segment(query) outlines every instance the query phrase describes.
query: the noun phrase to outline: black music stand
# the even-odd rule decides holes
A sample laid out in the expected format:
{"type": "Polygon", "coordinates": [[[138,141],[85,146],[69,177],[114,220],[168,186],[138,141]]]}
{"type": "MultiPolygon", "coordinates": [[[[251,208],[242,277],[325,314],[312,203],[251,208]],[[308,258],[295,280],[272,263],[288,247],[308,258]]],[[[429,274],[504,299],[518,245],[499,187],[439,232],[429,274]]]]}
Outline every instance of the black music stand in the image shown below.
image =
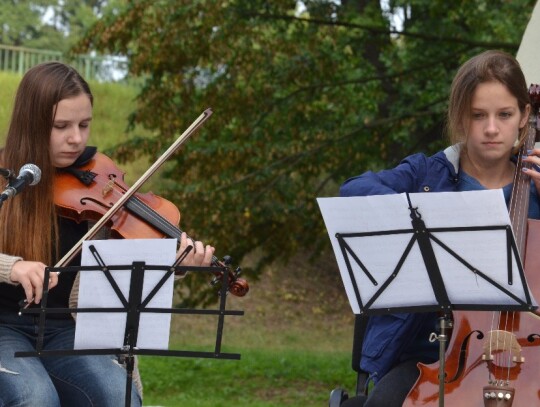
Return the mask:
{"type": "MultiPolygon", "coordinates": [[[[406,194],[407,210],[412,227],[386,230],[372,230],[368,232],[339,232],[333,225],[324,202],[319,201],[340,269],[353,309],[358,306],[358,314],[371,315],[405,312],[442,312],[441,325],[441,334],[435,337],[439,342],[440,365],[439,370],[439,405],[444,407],[444,386],[445,382],[444,365],[445,349],[452,310],[474,310],[532,311],[538,308],[530,293],[526,282],[522,265],[510,224],[487,224],[476,226],[428,227],[422,218],[422,213],[418,206],[413,206],[414,198],[422,198],[424,205],[434,194],[406,194]],[[443,235],[448,233],[465,234],[474,232],[489,232],[492,238],[503,242],[506,268],[505,281],[494,278],[471,260],[466,260],[459,252],[444,241],[443,235]],[[474,302],[475,298],[462,297],[456,302],[449,294],[447,287],[451,279],[440,270],[444,269],[448,275],[452,272],[449,267],[441,267],[443,262],[449,262],[450,258],[452,267],[459,265],[467,273],[472,275],[477,285],[489,286],[499,294],[495,300],[484,303],[474,302]],[[394,286],[393,293],[398,293],[400,281],[404,278],[403,274],[411,271],[417,264],[403,271],[412,253],[423,266],[428,281],[419,283],[416,287],[431,290],[434,297],[424,296],[425,304],[417,300],[418,291],[400,296],[399,300],[393,302],[386,293],[394,286]],[[367,265],[360,257],[369,257],[370,253],[362,252],[361,238],[375,238],[396,237],[403,242],[404,249],[398,255],[379,258],[367,265]],[[362,291],[370,293],[365,296],[362,291]]],[[[351,209],[350,215],[354,217],[370,216],[351,209]]],[[[344,200],[342,205],[347,205],[346,198],[329,198],[344,200]]],[[[396,195],[389,195],[388,199],[396,200],[396,195]]],[[[455,235],[451,242],[460,241],[455,235]]],[[[341,219],[347,215],[340,214],[341,219]]]]}
{"type": "Polygon", "coordinates": [[[148,265],[143,262],[136,262],[126,265],[106,266],[96,250],[94,255],[98,263],[96,266],[47,267],[45,271],[43,296],[40,308],[24,308],[19,312],[27,314],[39,314],[39,329],[35,352],[16,352],[14,357],[35,357],[85,355],[116,355],[125,360],[127,374],[126,385],[126,397],[125,406],[131,406],[131,390],[133,379],[135,355],[148,355],[239,360],[241,355],[232,353],[224,353],[221,349],[225,316],[229,315],[242,316],[244,311],[226,310],[227,289],[231,271],[226,266],[196,267],[189,267],[177,265],[192,247],[188,248],[172,266],[156,265],[148,265]],[[47,314],[72,313],[110,313],[127,313],[123,347],[118,348],[61,350],[43,350],[43,344],[44,332],[47,314]],[[216,337],[214,350],[210,352],[200,351],[152,349],[142,349],[137,346],[137,341],[141,313],[159,313],[205,315],[218,315],[218,321],[216,331],[216,337]],[[53,272],[77,272],[102,271],[121,302],[123,307],[107,308],[51,308],[47,306],[49,274],[53,272]],[[156,308],[148,308],[148,304],[173,273],[177,275],[184,275],[188,272],[193,273],[223,273],[218,309],[156,308]],[[115,270],[131,271],[129,290],[129,295],[126,299],[110,272],[115,270]],[[163,276],[147,296],[143,299],[143,285],[145,272],[160,271],[165,272],[163,276]]]}

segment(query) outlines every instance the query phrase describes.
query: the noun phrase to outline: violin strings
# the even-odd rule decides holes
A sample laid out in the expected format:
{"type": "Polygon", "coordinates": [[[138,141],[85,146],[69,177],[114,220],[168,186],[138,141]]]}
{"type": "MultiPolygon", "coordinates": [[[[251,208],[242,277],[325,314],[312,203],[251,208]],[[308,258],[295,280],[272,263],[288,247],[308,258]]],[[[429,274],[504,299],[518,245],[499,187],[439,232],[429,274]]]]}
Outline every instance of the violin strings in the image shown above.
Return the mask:
{"type": "MultiPolygon", "coordinates": [[[[179,228],[175,226],[153,209],[136,197],[131,197],[128,201],[127,207],[137,215],[147,219],[149,223],[156,227],[157,229],[171,237],[175,238],[179,240],[183,231],[179,228]]],[[[215,265],[219,264],[219,260],[216,256],[212,256],[212,264],[215,265]]],[[[191,237],[187,236],[189,239],[193,240],[191,237]]]]}
{"type": "Polygon", "coordinates": [[[144,216],[145,215],[151,218],[149,222],[160,230],[172,237],[179,239],[183,231],[173,225],[166,219],[154,210],[148,206],[135,196],[129,200],[137,210],[134,210],[135,213],[140,216],[144,216]]]}

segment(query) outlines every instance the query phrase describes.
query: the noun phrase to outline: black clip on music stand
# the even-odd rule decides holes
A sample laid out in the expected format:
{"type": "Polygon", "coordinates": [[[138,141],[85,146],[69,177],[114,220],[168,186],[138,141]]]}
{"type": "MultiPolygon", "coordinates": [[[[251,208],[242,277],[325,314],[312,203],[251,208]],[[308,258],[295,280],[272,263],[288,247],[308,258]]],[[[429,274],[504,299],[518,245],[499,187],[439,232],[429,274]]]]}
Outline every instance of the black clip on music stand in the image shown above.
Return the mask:
{"type": "Polygon", "coordinates": [[[239,360],[241,355],[232,353],[223,353],[221,349],[225,315],[231,315],[240,316],[244,315],[244,311],[226,310],[227,289],[231,272],[227,266],[196,267],[192,266],[187,267],[178,265],[193,246],[189,246],[172,266],[152,265],[147,265],[143,262],[134,262],[130,265],[106,266],[93,245],[89,247],[99,265],[91,266],[48,267],[45,271],[43,295],[40,308],[23,308],[19,313],[30,314],[39,314],[39,326],[35,352],[16,352],[14,357],[35,357],[85,355],[117,355],[125,361],[127,375],[125,407],[131,406],[131,392],[135,359],[135,355],[148,355],[239,360]],[[85,313],[94,313],[123,312],[127,314],[123,347],[122,348],[62,350],[44,350],[43,345],[46,314],[85,313]],[[137,348],[137,340],[140,316],[142,312],[151,313],[163,313],[197,315],[218,315],[214,352],[179,350],[144,349],[137,348]],[[47,308],[49,273],[54,272],[102,271],[103,270],[103,272],[122,304],[121,308],[47,308]],[[222,285],[220,291],[219,308],[214,310],[208,309],[203,310],[182,308],[147,308],[148,304],[173,273],[184,276],[188,271],[192,273],[223,273],[222,285]],[[110,272],[114,270],[131,271],[131,276],[129,290],[129,298],[125,298],[110,272]],[[167,271],[164,275],[145,298],[142,297],[145,271],[167,271]]]}
{"type": "Polygon", "coordinates": [[[433,334],[431,339],[439,341],[439,406],[444,406],[445,364],[446,343],[448,339],[448,329],[452,327],[451,310],[518,311],[532,311],[538,307],[533,304],[526,282],[516,243],[510,226],[504,225],[469,227],[437,228],[427,228],[417,207],[412,206],[410,195],[407,193],[412,229],[379,231],[362,233],[335,233],[349,275],[357,302],[360,308],[360,314],[369,315],[385,314],[396,312],[442,312],[444,316],[440,320],[440,335],[433,334]],[[434,235],[434,233],[453,232],[490,231],[501,230],[505,231],[507,253],[508,279],[508,286],[513,284],[513,277],[512,256],[517,266],[518,274],[523,290],[524,298],[520,298],[478,268],[473,266],[434,235]],[[348,243],[350,239],[375,236],[395,235],[397,234],[410,234],[411,238],[393,271],[369,299],[364,304],[352,266],[351,258],[374,286],[379,284],[348,243]],[[458,261],[467,269],[496,288],[514,301],[515,305],[503,304],[453,304],[449,297],[432,243],[436,244],[458,261]],[[377,308],[377,300],[396,278],[412,249],[417,244],[423,260],[436,301],[436,305],[421,305],[377,308]]]}

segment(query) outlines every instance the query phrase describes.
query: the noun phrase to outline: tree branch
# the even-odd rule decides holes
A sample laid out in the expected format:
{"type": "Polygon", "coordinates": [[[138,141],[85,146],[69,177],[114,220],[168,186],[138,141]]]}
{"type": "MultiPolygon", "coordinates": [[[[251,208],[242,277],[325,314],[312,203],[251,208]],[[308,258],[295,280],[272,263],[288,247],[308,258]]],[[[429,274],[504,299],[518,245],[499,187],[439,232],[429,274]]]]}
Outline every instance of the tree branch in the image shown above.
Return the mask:
{"type": "Polygon", "coordinates": [[[394,35],[411,37],[433,42],[439,42],[454,43],[487,48],[493,48],[510,50],[516,52],[520,45],[516,43],[501,42],[479,41],[426,34],[407,31],[400,31],[388,28],[354,23],[317,19],[308,18],[284,15],[274,15],[263,13],[242,13],[246,16],[251,17],[259,17],[263,19],[273,20],[296,21],[312,24],[326,25],[340,27],[355,28],[367,31],[374,34],[385,35],[394,35]]]}
{"type": "MultiPolygon", "coordinates": [[[[324,141],[317,146],[308,150],[286,156],[280,159],[272,161],[269,165],[265,166],[247,174],[240,178],[233,181],[226,185],[215,189],[217,192],[245,182],[254,177],[267,171],[271,171],[275,168],[280,168],[282,172],[276,176],[280,177],[284,174],[289,174],[293,167],[299,162],[305,158],[318,152],[322,149],[334,144],[356,136],[362,131],[394,123],[406,119],[423,117],[424,116],[431,116],[437,112],[429,110],[425,110],[388,118],[379,119],[365,124],[361,127],[354,130],[344,135],[334,139],[324,141]]],[[[446,98],[431,103],[432,106],[447,100],[446,98]]]]}
{"type": "Polygon", "coordinates": [[[448,62],[456,61],[456,52],[443,59],[419,66],[416,66],[393,73],[387,74],[381,74],[342,81],[341,81],[308,85],[300,87],[293,91],[289,94],[282,97],[277,101],[280,102],[293,96],[301,92],[317,89],[332,87],[337,87],[362,84],[373,81],[381,81],[399,78],[414,73],[416,73],[422,70],[431,68],[440,64],[445,64],[448,62]]]}

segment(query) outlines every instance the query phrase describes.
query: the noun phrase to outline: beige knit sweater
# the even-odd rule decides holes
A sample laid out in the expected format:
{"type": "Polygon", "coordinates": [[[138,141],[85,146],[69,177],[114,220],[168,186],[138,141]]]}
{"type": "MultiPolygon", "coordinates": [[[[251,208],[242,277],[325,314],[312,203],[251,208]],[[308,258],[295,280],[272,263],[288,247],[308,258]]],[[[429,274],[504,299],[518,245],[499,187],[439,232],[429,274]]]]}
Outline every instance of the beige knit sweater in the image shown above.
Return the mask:
{"type": "Polygon", "coordinates": [[[18,261],[22,260],[22,258],[17,256],[12,256],[0,253],[0,283],[6,283],[14,285],[17,285],[18,283],[13,282],[10,278],[12,268],[14,264],[18,261]]]}

